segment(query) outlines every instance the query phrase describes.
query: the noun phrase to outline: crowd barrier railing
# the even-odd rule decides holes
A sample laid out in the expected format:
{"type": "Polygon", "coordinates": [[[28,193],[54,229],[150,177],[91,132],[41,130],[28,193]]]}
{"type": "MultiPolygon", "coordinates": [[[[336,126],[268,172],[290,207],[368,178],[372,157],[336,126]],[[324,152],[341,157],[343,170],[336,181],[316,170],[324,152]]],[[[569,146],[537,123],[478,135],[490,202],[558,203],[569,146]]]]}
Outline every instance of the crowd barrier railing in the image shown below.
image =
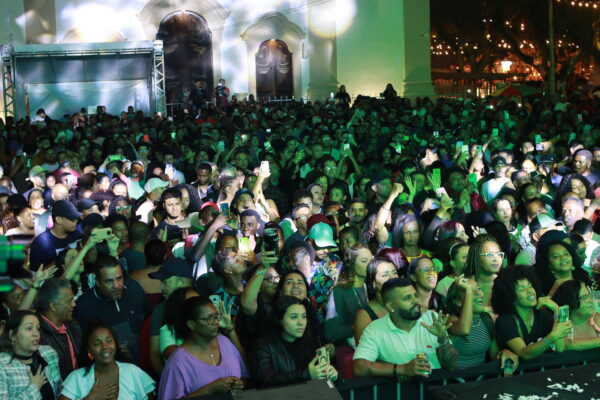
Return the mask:
{"type": "MultiPolygon", "coordinates": [[[[409,399],[427,400],[427,387],[432,386],[446,385],[497,378],[501,376],[500,361],[493,361],[474,367],[451,371],[441,370],[434,370],[428,378],[414,378],[407,382],[400,383],[388,378],[359,378],[337,381],[336,386],[344,400],[395,400],[409,399]]],[[[571,351],[560,353],[546,353],[532,360],[525,362],[521,360],[514,375],[543,371],[551,369],[563,368],[600,362],[600,348],[583,352],[571,351]]],[[[198,400],[224,400],[235,399],[229,394],[199,397],[198,400]]],[[[507,384],[511,378],[506,376],[507,384]]]]}

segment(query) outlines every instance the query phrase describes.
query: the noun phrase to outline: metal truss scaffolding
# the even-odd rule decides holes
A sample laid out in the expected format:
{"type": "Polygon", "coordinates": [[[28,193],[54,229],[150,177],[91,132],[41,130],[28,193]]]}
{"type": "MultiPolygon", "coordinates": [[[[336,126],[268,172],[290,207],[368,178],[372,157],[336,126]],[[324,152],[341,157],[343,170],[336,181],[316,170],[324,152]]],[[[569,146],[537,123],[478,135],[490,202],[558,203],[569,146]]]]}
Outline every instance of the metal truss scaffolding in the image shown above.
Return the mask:
{"type": "Polygon", "coordinates": [[[89,102],[79,106],[102,105],[113,105],[115,111],[134,103],[144,105],[140,109],[148,113],[160,112],[164,115],[166,111],[163,42],[158,40],[152,41],[95,43],[82,43],[5,46],[2,56],[3,95],[5,107],[5,114],[20,118],[25,115],[26,103],[32,107],[54,106],[58,115],[64,115],[67,105],[71,107],[76,102],[89,102]]]}
{"type": "Polygon", "coordinates": [[[154,91],[155,111],[161,113],[161,115],[166,116],[166,106],[165,85],[164,62],[163,41],[159,40],[154,41],[153,61],[153,79],[154,91]]]}
{"type": "Polygon", "coordinates": [[[14,70],[12,60],[9,51],[9,47],[7,47],[2,49],[1,53],[2,73],[3,94],[4,110],[4,119],[10,116],[15,117],[15,93],[13,76],[14,78],[14,70]]]}

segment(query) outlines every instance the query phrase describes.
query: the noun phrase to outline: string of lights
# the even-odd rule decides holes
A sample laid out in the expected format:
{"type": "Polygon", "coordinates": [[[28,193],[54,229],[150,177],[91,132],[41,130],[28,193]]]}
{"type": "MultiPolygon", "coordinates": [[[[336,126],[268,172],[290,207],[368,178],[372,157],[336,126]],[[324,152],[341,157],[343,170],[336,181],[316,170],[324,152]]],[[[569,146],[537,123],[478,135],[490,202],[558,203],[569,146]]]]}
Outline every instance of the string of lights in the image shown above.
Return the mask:
{"type": "Polygon", "coordinates": [[[557,3],[563,3],[582,8],[587,8],[600,9],[600,2],[596,1],[588,1],[566,0],[556,0],[557,3]]]}

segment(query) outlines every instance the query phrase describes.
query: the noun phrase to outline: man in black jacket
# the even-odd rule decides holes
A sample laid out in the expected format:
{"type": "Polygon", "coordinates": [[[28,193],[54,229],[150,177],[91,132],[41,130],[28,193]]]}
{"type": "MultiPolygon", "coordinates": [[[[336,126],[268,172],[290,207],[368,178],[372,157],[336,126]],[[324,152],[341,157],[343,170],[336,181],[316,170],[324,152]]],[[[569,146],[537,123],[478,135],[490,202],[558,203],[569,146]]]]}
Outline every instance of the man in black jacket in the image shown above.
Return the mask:
{"type": "Polygon", "coordinates": [[[73,312],[75,305],[73,292],[69,281],[65,279],[54,278],[46,281],[39,290],[38,299],[38,308],[40,319],[41,339],[39,343],[50,346],[58,353],[59,359],[59,365],[61,376],[64,381],[68,374],[79,367],[79,362],[78,358],[82,343],[81,330],[78,324],[73,318],[73,312]]]}

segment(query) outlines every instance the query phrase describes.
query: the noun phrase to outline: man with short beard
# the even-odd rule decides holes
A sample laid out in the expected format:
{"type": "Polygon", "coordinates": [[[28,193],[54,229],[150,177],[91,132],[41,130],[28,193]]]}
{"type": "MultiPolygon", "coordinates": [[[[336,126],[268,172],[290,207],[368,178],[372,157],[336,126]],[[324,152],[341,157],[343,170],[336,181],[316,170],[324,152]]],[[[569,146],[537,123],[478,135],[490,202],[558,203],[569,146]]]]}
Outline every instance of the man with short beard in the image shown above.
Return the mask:
{"type": "Polygon", "coordinates": [[[180,190],[176,188],[170,188],[165,190],[162,194],[160,202],[165,213],[165,217],[151,232],[151,238],[158,238],[162,240],[160,232],[166,230],[166,239],[168,242],[180,240],[182,237],[182,231],[176,223],[184,219],[181,205],[182,195],[180,190]]]}
{"type": "Polygon", "coordinates": [[[593,158],[592,152],[586,149],[578,149],[573,156],[573,164],[574,172],[583,176],[587,178],[591,186],[600,179],[600,173],[597,171],[591,169],[593,158]]]}
{"type": "Polygon", "coordinates": [[[432,370],[442,368],[450,370],[455,369],[458,355],[448,336],[448,318],[430,310],[422,313],[420,302],[415,289],[408,279],[394,278],[383,284],[382,297],[389,314],[369,324],[363,333],[354,355],[354,375],[362,376],[392,377],[396,379],[418,376],[428,377],[432,370]]]}
{"type": "Polygon", "coordinates": [[[115,334],[119,346],[134,362],[138,362],[140,343],[140,333],[143,322],[150,312],[150,308],[145,294],[142,288],[136,281],[124,277],[123,271],[117,259],[106,255],[99,255],[94,266],[95,285],[77,299],[74,315],[82,327],[88,327],[91,321],[97,320],[101,323],[111,328],[115,334]]]}

